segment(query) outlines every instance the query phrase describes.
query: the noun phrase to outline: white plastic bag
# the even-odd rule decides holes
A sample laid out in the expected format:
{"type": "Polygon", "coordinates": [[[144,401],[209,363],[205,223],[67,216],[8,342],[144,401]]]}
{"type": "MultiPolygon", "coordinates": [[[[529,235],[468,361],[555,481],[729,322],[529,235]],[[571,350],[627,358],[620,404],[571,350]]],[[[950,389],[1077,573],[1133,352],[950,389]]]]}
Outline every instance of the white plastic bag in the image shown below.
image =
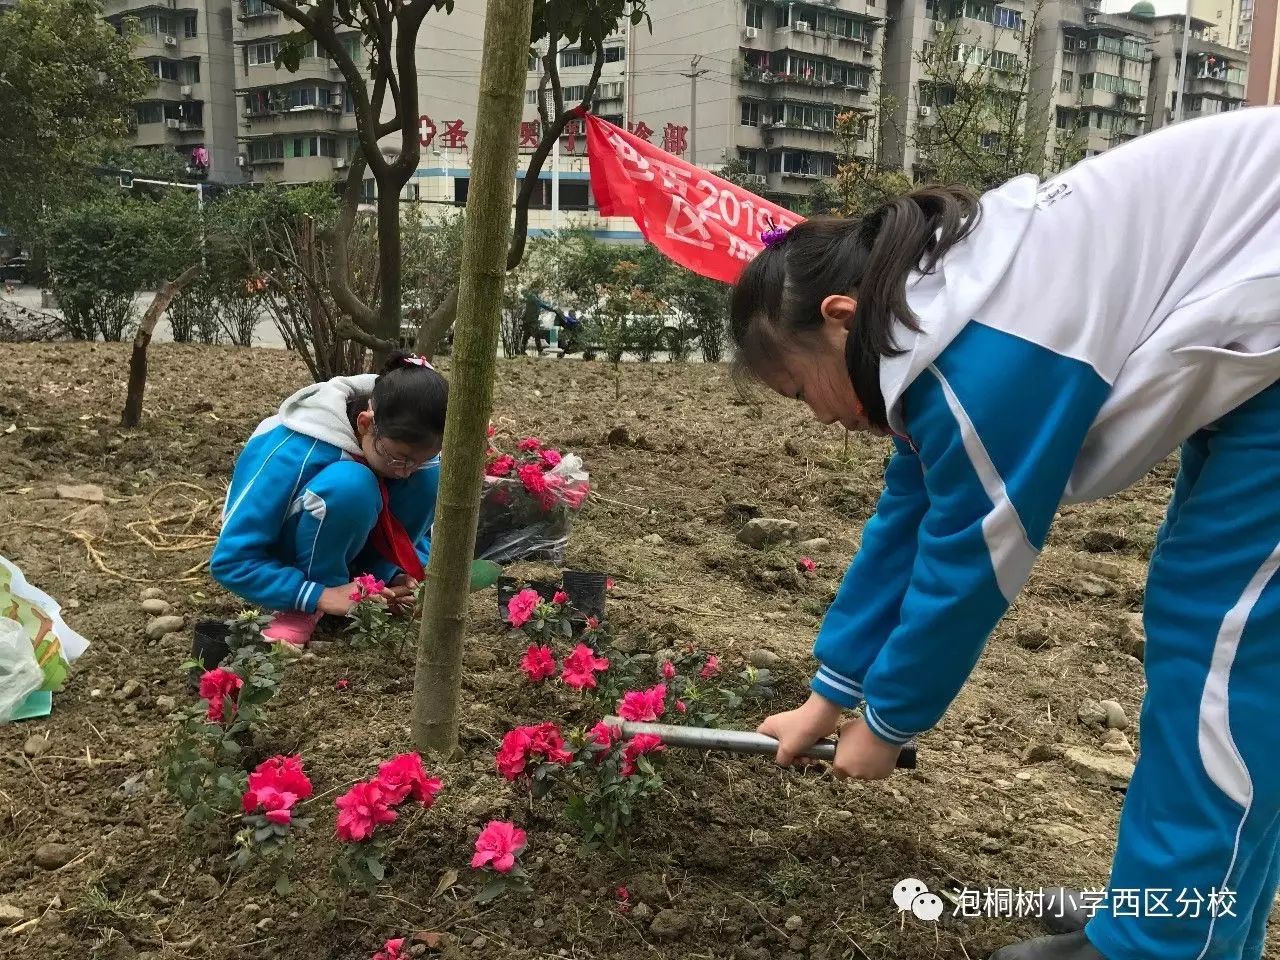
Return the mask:
{"type": "Polygon", "coordinates": [[[37,661],[33,647],[25,629],[17,622],[6,617],[0,617],[0,724],[8,723],[28,696],[40,688],[44,680],[44,672],[37,661]]]}
{"type": "Polygon", "coordinates": [[[574,517],[580,510],[590,490],[589,476],[580,457],[566,452],[555,467],[543,474],[549,487],[544,499],[531,493],[518,477],[500,477],[486,476],[477,531],[476,557],[504,564],[525,560],[543,560],[554,563],[563,563],[574,517]]]}

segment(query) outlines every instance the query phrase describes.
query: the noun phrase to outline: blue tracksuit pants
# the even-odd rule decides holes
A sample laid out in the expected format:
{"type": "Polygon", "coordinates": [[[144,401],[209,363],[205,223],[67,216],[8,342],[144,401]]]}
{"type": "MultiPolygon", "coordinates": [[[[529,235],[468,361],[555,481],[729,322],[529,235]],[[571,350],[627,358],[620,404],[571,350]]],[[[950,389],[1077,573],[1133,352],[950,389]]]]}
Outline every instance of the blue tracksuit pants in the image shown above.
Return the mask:
{"type": "MultiPolygon", "coordinates": [[[[282,546],[293,553],[284,560],[302,571],[306,577],[327,587],[343,585],[365,572],[387,581],[399,571],[367,543],[381,509],[381,495],[375,473],[362,463],[342,459],[321,470],[306,484],[282,531],[282,546]]],[[[414,543],[425,566],[429,544],[427,536],[435,505],[439,470],[431,468],[416,471],[407,478],[387,480],[390,508],[414,543]]]]}
{"type": "Polygon", "coordinates": [[[1280,575],[1280,387],[1275,385],[1185,442],[1176,488],[1152,556],[1145,601],[1147,695],[1141,714],[1141,753],[1123,808],[1107,903],[1087,926],[1087,936],[1108,960],[1257,960],[1262,957],[1265,928],[1280,877],[1280,575]]]}

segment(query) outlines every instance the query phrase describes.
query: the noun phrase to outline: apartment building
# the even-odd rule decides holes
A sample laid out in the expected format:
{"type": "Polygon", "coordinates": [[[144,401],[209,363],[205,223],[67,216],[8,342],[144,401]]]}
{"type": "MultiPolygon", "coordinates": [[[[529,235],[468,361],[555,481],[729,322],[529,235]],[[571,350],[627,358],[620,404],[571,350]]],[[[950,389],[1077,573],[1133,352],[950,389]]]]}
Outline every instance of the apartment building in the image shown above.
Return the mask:
{"type": "Polygon", "coordinates": [[[232,66],[233,0],[105,0],[104,18],[123,33],[126,20],[133,20],[142,35],[133,55],[144,62],[156,79],[148,97],[135,105],[134,145],[144,148],[174,150],[186,160],[190,174],[215,182],[234,183],[243,180],[237,163],[235,98],[232,66]]]}
{"type": "Polygon", "coordinates": [[[1248,53],[1250,60],[1246,89],[1246,101],[1250,106],[1280,104],[1280,0],[1241,0],[1241,23],[1238,48],[1248,53]]]}
{"type": "MultiPolygon", "coordinates": [[[[1210,39],[1214,26],[1212,22],[1191,17],[1187,49],[1187,73],[1182,87],[1185,100],[1181,114],[1183,120],[1239,109],[1244,105],[1248,54],[1210,39]]],[[[1174,122],[1181,69],[1181,61],[1187,18],[1183,15],[1158,16],[1151,20],[1154,41],[1148,104],[1151,130],[1174,122]]]]}

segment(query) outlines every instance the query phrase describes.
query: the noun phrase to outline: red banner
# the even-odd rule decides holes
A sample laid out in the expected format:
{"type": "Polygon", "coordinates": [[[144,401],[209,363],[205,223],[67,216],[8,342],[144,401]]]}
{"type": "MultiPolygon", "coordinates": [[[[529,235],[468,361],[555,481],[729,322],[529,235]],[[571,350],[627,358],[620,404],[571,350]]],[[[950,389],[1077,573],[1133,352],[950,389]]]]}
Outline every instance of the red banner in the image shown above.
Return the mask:
{"type": "Polygon", "coordinates": [[[634,219],[644,236],[670,259],[699,274],[728,283],[735,282],[743,268],[762,248],[761,234],[772,227],[791,228],[803,219],[779,206],[715,176],[590,113],[586,116],[591,185],[600,213],[605,216],[628,216],[634,219]]]}

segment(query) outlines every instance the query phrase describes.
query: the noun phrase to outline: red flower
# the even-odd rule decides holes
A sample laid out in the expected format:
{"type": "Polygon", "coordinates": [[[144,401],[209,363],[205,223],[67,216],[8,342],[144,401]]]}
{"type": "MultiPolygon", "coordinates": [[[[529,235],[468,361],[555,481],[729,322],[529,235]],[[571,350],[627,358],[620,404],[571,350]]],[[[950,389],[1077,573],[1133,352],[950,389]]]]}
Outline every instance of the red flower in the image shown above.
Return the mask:
{"type": "Polygon", "coordinates": [[[806,556],[799,558],[798,565],[800,569],[807,573],[813,572],[816,566],[815,561],[806,556]]]}
{"type": "Polygon", "coordinates": [[[622,719],[637,722],[655,722],[664,712],[665,706],[666,688],[665,684],[659,684],[647,690],[626,692],[618,706],[618,714],[622,719]]]}
{"type": "Polygon", "coordinates": [[[589,631],[593,631],[598,629],[600,621],[596,616],[588,616],[586,622],[586,626],[589,631]]]}
{"type": "Polygon", "coordinates": [[[429,777],[424,769],[420,755],[415,752],[400,755],[380,765],[378,776],[375,781],[387,797],[390,805],[397,805],[410,798],[429,808],[434,802],[435,796],[442,788],[442,781],[438,778],[429,777]]]}
{"type": "Polygon", "coordinates": [[[585,483],[567,485],[561,488],[560,495],[570,509],[576,510],[580,508],[589,491],[589,484],[585,483]]]}
{"type": "Polygon", "coordinates": [[[675,705],[676,710],[681,714],[686,714],[688,708],[686,703],[682,700],[678,700],[675,705]]]}
{"type": "Polygon", "coordinates": [[[553,596],[553,603],[562,606],[569,602],[569,596],[562,590],[557,590],[553,596]]]}
{"type": "Polygon", "coordinates": [[[403,950],[404,938],[396,938],[386,940],[383,949],[372,955],[371,960],[408,960],[408,954],[403,950]]]}
{"type": "Polygon", "coordinates": [[[514,869],[516,858],[525,847],[527,838],[526,832],[509,822],[501,821],[490,821],[481,832],[476,841],[471,866],[478,869],[487,866],[500,873],[507,873],[514,869]]]}
{"type": "Polygon", "coordinates": [[[358,782],[345,794],[338,798],[335,803],[339,810],[336,826],[337,837],[345,842],[359,842],[371,837],[379,825],[395,821],[397,814],[389,807],[390,798],[376,781],[358,782]]]}
{"type": "Polygon", "coordinates": [[[302,799],[310,798],[313,792],[312,783],[303,771],[301,758],[297,755],[290,756],[275,756],[264,761],[248,776],[248,787],[250,792],[267,788],[273,788],[279,791],[291,793],[302,799]]]}
{"type": "Polygon", "coordinates": [[[348,689],[349,685],[349,680],[344,678],[336,681],[335,686],[337,690],[344,690],[348,689]]]}
{"type": "Polygon", "coordinates": [[[674,664],[668,660],[662,663],[661,668],[661,674],[666,679],[675,679],[677,671],[674,664]]]}
{"type": "Polygon", "coordinates": [[[261,810],[269,822],[280,825],[291,824],[291,809],[300,797],[292,793],[279,790],[273,787],[264,787],[257,789],[248,789],[242,797],[242,808],[247,815],[261,810]]]}
{"type": "Polygon", "coordinates": [[[623,752],[623,762],[620,770],[621,776],[629,776],[636,772],[636,761],[640,756],[661,751],[665,749],[660,738],[651,734],[637,734],[625,746],[623,752]]]}
{"type": "Polygon", "coordinates": [[[384,582],[367,573],[355,578],[356,589],[351,593],[350,600],[357,602],[373,597],[381,595],[385,587],[384,582]]]}
{"type": "Polygon", "coordinates": [[[565,684],[575,689],[596,688],[595,673],[608,669],[609,663],[607,658],[597,657],[592,649],[586,645],[579,643],[565,659],[561,678],[565,684]]]}
{"type": "Polygon", "coordinates": [[[717,655],[711,655],[699,672],[700,679],[709,679],[717,674],[720,670],[720,663],[717,655]]]}
{"type": "Polygon", "coordinates": [[[494,477],[508,477],[515,466],[515,461],[513,457],[509,455],[503,455],[498,457],[491,463],[487,467],[485,472],[487,476],[494,477]]]}
{"type": "Polygon", "coordinates": [[[545,470],[549,470],[554,468],[561,463],[562,457],[558,451],[551,449],[540,450],[539,457],[545,470]]]}
{"type": "Polygon", "coordinates": [[[527,491],[537,500],[544,510],[550,510],[555,504],[555,496],[548,483],[548,479],[536,464],[527,464],[518,468],[517,473],[521,482],[527,491]]]}
{"type": "Polygon", "coordinates": [[[616,741],[621,739],[622,735],[621,728],[600,721],[590,730],[588,735],[591,741],[603,747],[609,747],[616,741]]]}
{"type": "Polygon", "coordinates": [[[536,452],[541,450],[542,446],[542,441],[534,437],[526,437],[518,442],[517,449],[523,452],[536,452]]]}
{"type": "Polygon", "coordinates": [[[625,886],[619,886],[615,892],[616,897],[619,902],[619,911],[625,913],[630,910],[630,897],[628,888],[625,886]]]}
{"type": "Polygon", "coordinates": [[[550,647],[543,645],[529,645],[521,661],[520,666],[522,670],[531,682],[536,683],[556,675],[557,665],[550,647]]]}
{"type": "Polygon", "coordinates": [[[202,698],[208,701],[207,718],[209,722],[222,724],[226,717],[226,709],[229,703],[234,714],[236,692],[243,686],[243,679],[230,671],[220,668],[204,672],[200,680],[199,693],[202,698]]]}
{"type": "Polygon", "coordinates": [[[490,438],[494,437],[496,434],[496,428],[491,422],[486,429],[486,436],[490,438]]]}
{"type": "Polygon", "coordinates": [[[537,591],[531,588],[525,588],[514,595],[508,602],[508,621],[514,627],[518,628],[524,625],[532,616],[541,600],[537,591]]]}
{"type": "Polygon", "coordinates": [[[610,590],[614,589],[615,583],[613,578],[606,578],[606,589],[610,590]]]}
{"type": "Polygon", "coordinates": [[[514,780],[526,772],[527,765],[531,762],[544,761],[564,765],[573,761],[573,755],[566,750],[562,734],[556,724],[548,722],[542,724],[518,727],[508,732],[504,737],[497,754],[497,766],[500,773],[508,780],[514,780]]]}

